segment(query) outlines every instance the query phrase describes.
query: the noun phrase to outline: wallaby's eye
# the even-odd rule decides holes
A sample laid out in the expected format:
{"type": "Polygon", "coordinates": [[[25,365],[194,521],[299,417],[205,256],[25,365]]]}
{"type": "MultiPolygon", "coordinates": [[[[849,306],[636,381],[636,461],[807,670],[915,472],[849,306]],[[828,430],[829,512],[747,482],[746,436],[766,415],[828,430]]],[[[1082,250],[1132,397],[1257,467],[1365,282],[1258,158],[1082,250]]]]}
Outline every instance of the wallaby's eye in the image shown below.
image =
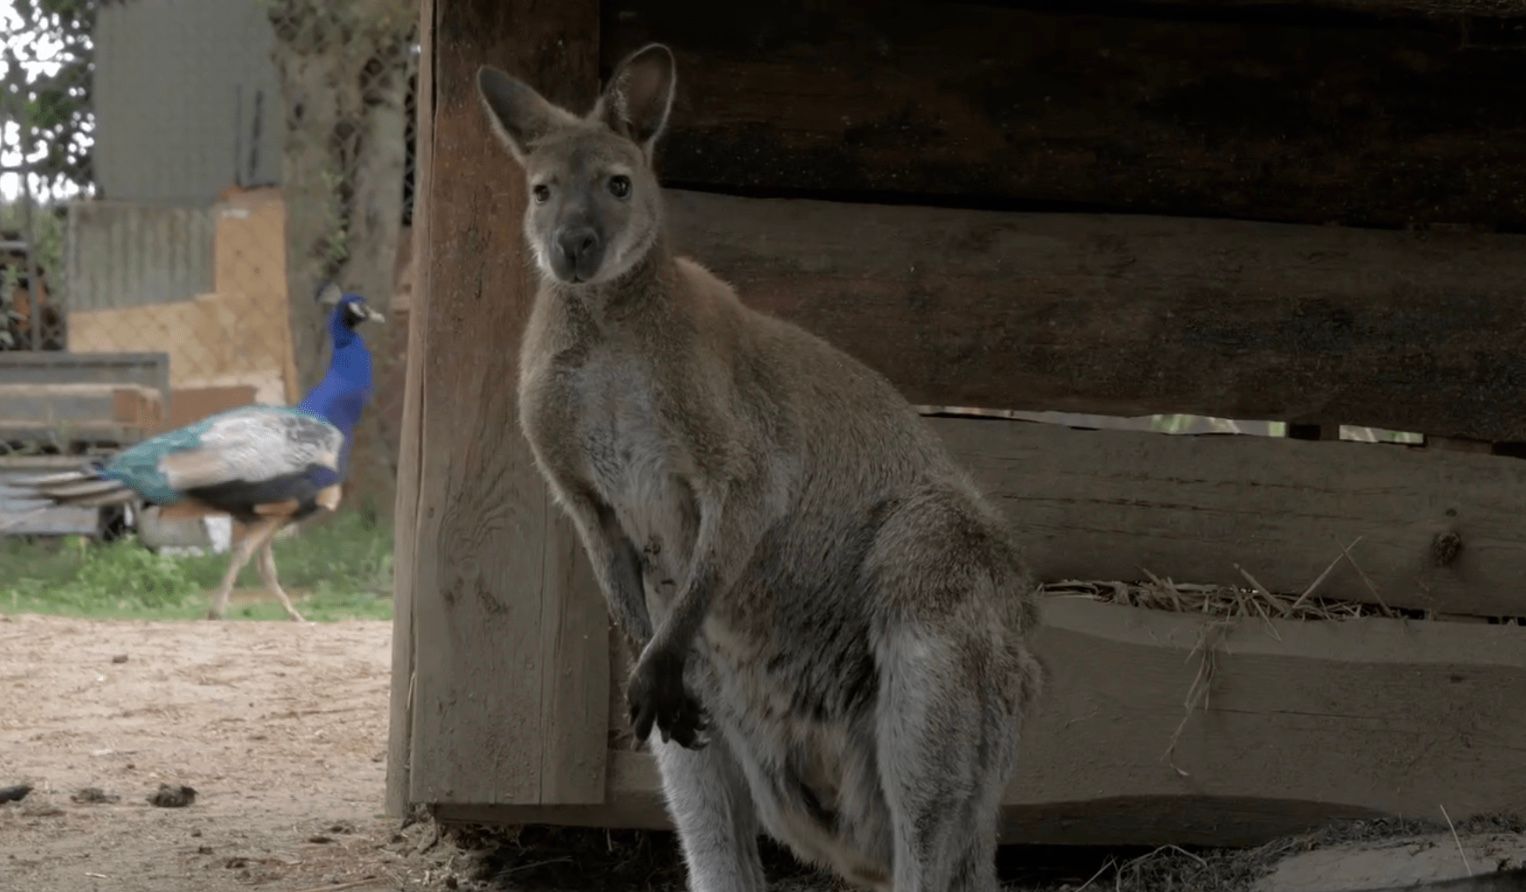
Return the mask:
{"type": "Polygon", "coordinates": [[[532,192],[534,199],[538,204],[542,204],[549,200],[550,196],[550,187],[545,184],[537,184],[532,187],[532,192]]]}
{"type": "Polygon", "coordinates": [[[624,199],[629,196],[631,189],[631,182],[630,178],[624,175],[615,175],[610,178],[608,184],[609,191],[617,198],[624,199]]]}

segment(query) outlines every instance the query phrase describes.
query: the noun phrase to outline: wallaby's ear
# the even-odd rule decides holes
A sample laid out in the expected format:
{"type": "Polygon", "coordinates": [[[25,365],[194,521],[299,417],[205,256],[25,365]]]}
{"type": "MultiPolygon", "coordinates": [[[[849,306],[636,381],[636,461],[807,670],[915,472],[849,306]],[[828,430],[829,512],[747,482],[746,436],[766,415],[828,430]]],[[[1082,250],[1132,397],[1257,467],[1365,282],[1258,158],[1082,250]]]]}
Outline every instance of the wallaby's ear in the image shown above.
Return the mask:
{"type": "Polygon", "coordinates": [[[632,140],[650,157],[653,145],[665,127],[673,101],[676,84],[675,60],[670,49],[664,45],[654,43],[637,50],[617,66],[593,114],[616,132],[632,140]]]}
{"type": "Polygon", "coordinates": [[[549,102],[530,86],[496,68],[485,65],[479,68],[477,82],[479,97],[496,134],[521,164],[536,141],[557,125],[573,122],[574,116],[549,102]]]}
{"type": "Polygon", "coordinates": [[[342,291],[336,283],[331,282],[327,282],[315,293],[315,298],[320,305],[329,306],[334,306],[338,304],[342,298],[342,291]]]}

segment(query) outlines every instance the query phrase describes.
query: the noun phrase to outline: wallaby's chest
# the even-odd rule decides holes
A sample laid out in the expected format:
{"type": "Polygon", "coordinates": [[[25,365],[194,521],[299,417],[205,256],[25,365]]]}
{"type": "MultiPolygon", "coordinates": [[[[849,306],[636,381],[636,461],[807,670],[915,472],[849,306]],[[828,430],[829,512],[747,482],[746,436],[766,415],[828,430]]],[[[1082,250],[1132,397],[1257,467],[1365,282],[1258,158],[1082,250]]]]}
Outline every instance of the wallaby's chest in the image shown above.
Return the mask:
{"type": "Polygon", "coordinates": [[[692,498],[680,472],[681,464],[659,410],[654,376],[644,363],[615,351],[595,352],[581,366],[566,377],[575,411],[564,434],[578,451],[589,483],[615,511],[629,537],[650,561],[676,572],[675,557],[682,562],[694,512],[692,498]]]}

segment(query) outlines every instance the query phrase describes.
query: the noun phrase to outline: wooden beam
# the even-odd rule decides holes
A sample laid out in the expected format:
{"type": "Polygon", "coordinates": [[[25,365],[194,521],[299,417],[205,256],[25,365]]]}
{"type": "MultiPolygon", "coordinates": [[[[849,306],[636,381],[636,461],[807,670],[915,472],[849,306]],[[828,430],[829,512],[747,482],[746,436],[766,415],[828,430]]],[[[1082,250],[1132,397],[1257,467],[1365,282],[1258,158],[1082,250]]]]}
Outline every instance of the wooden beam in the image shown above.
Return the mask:
{"type": "MultiPolygon", "coordinates": [[[[1526,696],[1526,629],[1515,626],[1368,619],[1346,622],[1223,621],[1069,599],[1045,599],[1033,646],[1049,672],[1046,688],[1024,728],[1018,774],[1006,795],[1002,830],[1007,842],[1116,845],[1251,845],[1343,818],[1389,816],[1432,817],[1443,803],[1453,819],[1514,811],[1526,797],[1526,777],[1518,770],[1526,720],[1513,706],[1526,696]],[[1207,658],[1212,664],[1206,708],[1184,709],[1207,658]]],[[[467,803],[443,808],[437,816],[450,821],[559,824],[654,829],[666,827],[657,772],[645,753],[612,752],[607,806],[595,808],[530,809],[467,803]]]]}
{"type": "Polygon", "coordinates": [[[1453,614],[1526,617],[1526,530],[1519,522],[1519,505],[1526,502],[1526,463],[1518,459],[1367,443],[1292,441],[1265,437],[1185,436],[1109,431],[1077,431],[1049,425],[1002,421],[939,419],[931,420],[958,459],[1002,508],[1041,579],[1139,580],[1148,573],[1182,582],[1251,586],[1244,572],[1275,592],[1303,593],[1324,575],[1315,595],[1453,614]]]}
{"type": "Polygon", "coordinates": [[[1495,441],[1526,440],[1526,414],[1517,410],[1526,364],[1516,333],[1526,328],[1526,236],[1426,234],[1179,218],[1005,213],[727,197],[670,190],[667,197],[675,245],[735,284],[745,301],[801,324],[886,374],[916,404],[1134,415],[1180,412],[1244,419],[1355,425],[1495,441]]]}
{"type": "Polygon", "coordinates": [[[1249,844],[1346,815],[1432,816],[1441,802],[1453,817],[1511,811],[1526,799],[1526,777],[1514,770],[1526,721],[1507,706],[1526,695],[1526,628],[1385,620],[1311,623],[1222,621],[1058,598],[1047,602],[1034,646],[1050,672],[1049,687],[1025,731],[1025,755],[1007,798],[1007,831],[1018,838],[1058,842],[1114,841],[1249,844]],[[1207,708],[1189,714],[1184,708],[1206,658],[1212,662],[1207,708]]]}
{"type": "Polygon", "coordinates": [[[698,0],[622,0],[605,4],[604,70],[637,45],[653,38],[672,44],[678,53],[680,94],[658,164],[668,183],[706,190],[1017,208],[1063,208],[1401,228],[1417,224],[1465,224],[1526,230],[1526,77],[1526,48],[1514,27],[1445,20],[1180,12],[1123,4],[1074,10],[1063,4],[903,3],[887,9],[795,0],[724,7],[698,0]]]}
{"type": "MultiPolygon", "coordinates": [[[[1177,10],[1206,9],[1222,14],[1226,11],[1244,13],[1269,12],[1293,13],[1303,11],[1316,13],[1328,10],[1377,16],[1416,15],[1450,18],[1472,17],[1509,19],[1526,16],[1526,0],[1115,0],[1120,7],[1138,6],[1177,10]]],[[[1040,0],[1033,6],[1044,6],[1040,0]]]]}
{"type": "Polygon", "coordinates": [[[410,809],[410,775],[415,675],[414,602],[417,536],[420,524],[421,476],[426,448],[422,405],[426,364],[424,322],[429,304],[431,236],[429,197],[434,153],[434,27],[435,0],[421,0],[419,35],[421,50],[416,86],[415,172],[413,246],[413,287],[406,316],[409,321],[394,519],[394,607],[389,712],[389,731],[385,805],[388,816],[404,817],[410,809]]]}
{"type": "Polygon", "coordinates": [[[599,5],[592,0],[543,4],[527,0],[435,0],[433,55],[433,151],[428,163],[427,250],[418,258],[428,300],[413,312],[422,339],[420,427],[428,435],[419,451],[412,601],[415,677],[411,737],[410,800],[418,802],[599,803],[605,793],[608,621],[602,604],[585,581],[581,549],[567,521],[551,503],[517,423],[516,388],[518,345],[533,294],[519,223],[525,202],[523,175],[491,135],[477,99],[475,81],[478,66],[489,62],[523,77],[556,102],[580,109],[591,107],[598,90],[599,5]]]}

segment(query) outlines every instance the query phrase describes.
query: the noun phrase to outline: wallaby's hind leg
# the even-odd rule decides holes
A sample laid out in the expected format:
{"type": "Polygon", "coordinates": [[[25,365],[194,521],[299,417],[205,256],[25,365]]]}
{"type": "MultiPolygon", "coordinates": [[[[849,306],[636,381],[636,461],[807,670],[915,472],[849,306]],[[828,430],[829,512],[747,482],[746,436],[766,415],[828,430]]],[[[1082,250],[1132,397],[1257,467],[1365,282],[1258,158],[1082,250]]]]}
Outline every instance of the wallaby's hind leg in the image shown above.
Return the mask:
{"type": "Polygon", "coordinates": [[[978,669],[985,661],[972,641],[945,640],[924,629],[904,628],[894,633],[887,649],[878,722],[880,769],[894,837],[894,892],[993,892],[997,889],[994,858],[999,803],[1013,766],[1017,728],[1015,711],[995,702],[1001,696],[980,680],[992,677],[978,669]]]}
{"type": "Polygon", "coordinates": [[[765,892],[766,886],[757,844],[758,824],[754,804],[742,773],[724,740],[718,732],[703,750],[689,750],[675,742],[663,744],[655,733],[650,739],[660,768],[667,805],[676,825],[688,867],[690,892],[765,892]]]}

